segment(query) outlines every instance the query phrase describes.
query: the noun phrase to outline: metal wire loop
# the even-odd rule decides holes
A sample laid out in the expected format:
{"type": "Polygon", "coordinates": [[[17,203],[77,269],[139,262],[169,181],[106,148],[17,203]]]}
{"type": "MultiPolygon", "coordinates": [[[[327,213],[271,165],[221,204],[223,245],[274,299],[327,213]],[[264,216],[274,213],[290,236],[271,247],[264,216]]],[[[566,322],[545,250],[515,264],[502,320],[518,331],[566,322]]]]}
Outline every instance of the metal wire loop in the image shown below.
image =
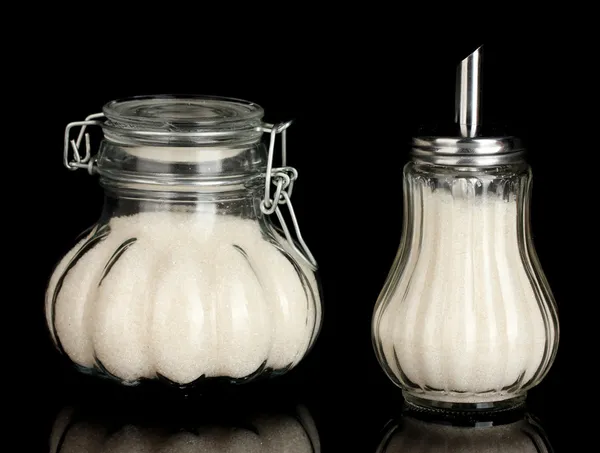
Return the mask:
{"type": "MultiPolygon", "coordinates": [[[[286,184],[284,179],[278,177],[277,181],[273,181],[277,188],[276,187],[274,198],[273,200],[261,200],[261,211],[266,214],[271,215],[276,209],[279,203],[280,205],[282,199],[285,203],[285,198],[283,197],[284,187],[286,184]]],[[[288,185],[289,183],[289,177],[288,179],[288,185]]]]}
{"type": "Polygon", "coordinates": [[[69,123],[66,127],[65,131],[64,142],[63,163],[67,169],[73,171],[82,168],[86,168],[91,175],[94,171],[95,161],[92,157],[90,139],[89,133],[86,133],[86,127],[94,125],[102,126],[103,122],[99,119],[104,117],[104,113],[97,113],[88,116],[84,121],[78,121],[69,123]],[[79,135],[76,140],[70,138],[71,130],[76,127],[80,127],[79,135]],[[83,157],[81,156],[80,147],[83,139],[85,142],[85,151],[83,157]],[[70,155],[72,153],[72,161],[70,155]]]}
{"type": "Polygon", "coordinates": [[[268,150],[266,175],[265,186],[265,193],[264,200],[267,205],[270,203],[271,180],[273,168],[274,150],[275,148],[276,136],[281,133],[282,135],[282,166],[286,166],[287,154],[287,150],[286,129],[292,124],[292,120],[284,123],[280,123],[276,125],[266,125],[261,127],[261,131],[270,133],[270,138],[268,150]]]}
{"type": "Polygon", "coordinates": [[[279,207],[277,206],[275,211],[283,230],[287,240],[290,245],[298,254],[306,259],[315,269],[317,266],[316,260],[310,251],[302,236],[298,222],[288,193],[284,191],[282,195],[288,208],[289,212],[295,231],[298,242],[302,248],[302,252],[298,249],[290,233],[284,218],[279,207]]]}
{"type": "Polygon", "coordinates": [[[267,168],[265,178],[265,194],[263,199],[260,204],[260,208],[263,213],[267,215],[276,214],[287,241],[295,252],[306,260],[313,268],[318,266],[312,254],[303,239],[297,219],[291,201],[291,195],[294,184],[298,177],[298,171],[294,168],[287,165],[287,140],[286,131],[292,122],[290,121],[285,123],[281,123],[277,125],[267,125],[260,130],[270,133],[270,140],[268,149],[267,168]],[[296,237],[302,249],[303,250],[299,250],[292,236],[279,206],[287,205],[294,228],[296,237]],[[274,168],[273,163],[275,147],[276,135],[281,133],[282,137],[281,154],[282,166],[274,168]],[[275,185],[275,192],[271,198],[271,185],[275,185]]]}

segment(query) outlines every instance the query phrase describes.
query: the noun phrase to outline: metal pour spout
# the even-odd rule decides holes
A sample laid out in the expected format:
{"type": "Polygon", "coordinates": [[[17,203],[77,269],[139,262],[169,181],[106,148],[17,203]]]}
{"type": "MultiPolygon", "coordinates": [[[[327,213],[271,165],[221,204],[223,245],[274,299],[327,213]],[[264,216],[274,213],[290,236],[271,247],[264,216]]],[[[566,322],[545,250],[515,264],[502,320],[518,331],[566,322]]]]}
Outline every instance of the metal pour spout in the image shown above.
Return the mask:
{"type": "Polygon", "coordinates": [[[481,46],[459,63],[457,71],[455,106],[455,122],[460,126],[460,132],[463,137],[477,137],[481,123],[481,79],[482,57],[483,46],[481,46]]]}

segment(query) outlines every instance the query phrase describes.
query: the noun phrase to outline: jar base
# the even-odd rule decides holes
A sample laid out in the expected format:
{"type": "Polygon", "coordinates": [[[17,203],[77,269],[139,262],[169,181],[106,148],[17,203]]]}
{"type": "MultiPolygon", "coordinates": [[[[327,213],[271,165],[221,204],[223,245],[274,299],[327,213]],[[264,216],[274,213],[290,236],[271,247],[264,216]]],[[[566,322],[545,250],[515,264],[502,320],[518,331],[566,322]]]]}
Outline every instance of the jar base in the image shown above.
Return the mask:
{"type": "Polygon", "coordinates": [[[526,397],[526,393],[508,397],[490,396],[473,397],[469,399],[464,399],[457,401],[458,398],[444,395],[441,395],[435,399],[422,395],[418,396],[403,390],[403,394],[406,404],[418,410],[424,410],[436,412],[475,412],[480,413],[510,411],[517,409],[525,404],[526,397]]]}
{"type": "Polygon", "coordinates": [[[251,383],[258,383],[277,379],[288,374],[293,368],[291,365],[287,367],[278,369],[268,368],[262,366],[253,373],[247,376],[239,378],[224,376],[202,376],[194,381],[182,384],[173,381],[157,373],[153,378],[142,378],[134,380],[124,380],[110,373],[98,360],[94,367],[86,367],[73,362],[62,356],[62,362],[66,369],[70,370],[75,374],[92,380],[109,383],[109,385],[114,385],[125,388],[140,388],[144,390],[148,388],[161,388],[173,390],[184,393],[195,391],[201,392],[208,389],[220,388],[234,386],[241,386],[251,383]]]}

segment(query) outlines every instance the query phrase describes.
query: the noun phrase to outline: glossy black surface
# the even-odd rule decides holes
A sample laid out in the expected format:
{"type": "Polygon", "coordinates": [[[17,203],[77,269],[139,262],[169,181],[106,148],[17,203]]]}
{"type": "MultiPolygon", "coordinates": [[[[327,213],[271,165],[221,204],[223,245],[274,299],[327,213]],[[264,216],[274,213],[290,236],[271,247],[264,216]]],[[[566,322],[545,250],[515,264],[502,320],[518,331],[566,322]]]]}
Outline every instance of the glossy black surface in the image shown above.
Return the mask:
{"type": "MultiPolygon", "coordinates": [[[[296,452],[300,453],[349,451],[397,453],[438,452],[498,452],[509,453],[573,451],[583,440],[572,435],[572,429],[577,420],[569,419],[562,413],[560,397],[552,401],[541,391],[533,392],[526,406],[512,411],[476,415],[422,411],[405,404],[398,391],[384,380],[366,381],[361,389],[325,378],[309,368],[316,365],[309,357],[307,364],[279,379],[240,386],[213,387],[185,393],[164,386],[131,388],[73,373],[70,369],[60,367],[54,370],[55,374],[29,395],[37,410],[27,412],[33,431],[30,438],[33,451],[51,451],[55,453],[112,452],[182,452],[227,451],[296,452]]],[[[317,370],[331,369],[322,365],[317,370]]]]}

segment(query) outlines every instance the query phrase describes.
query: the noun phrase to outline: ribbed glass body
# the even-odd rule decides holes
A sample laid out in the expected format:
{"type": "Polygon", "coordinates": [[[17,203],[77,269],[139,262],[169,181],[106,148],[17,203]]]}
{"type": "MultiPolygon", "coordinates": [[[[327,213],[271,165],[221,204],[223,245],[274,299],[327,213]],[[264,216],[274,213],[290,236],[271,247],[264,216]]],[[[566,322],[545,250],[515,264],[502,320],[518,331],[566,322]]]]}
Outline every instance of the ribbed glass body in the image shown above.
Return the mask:
{"type": "Polygon", "coordinates": [[[536,255],[531,237],[529,208],[532,171],[526,163],[481,167],[464,167],[437,165],[412,161],[404,168],[404,224],[400,248],[375,307],[372,325],[372,337],[377,357],[389,377],[402,388],[407,399],[421,405],[461,406],[465,408],[490,408],[504,401],[510,405],[523,399],[527,391],[542,380],[552,365],[558,347],[559,329],[555,302],[536,255]]]}

